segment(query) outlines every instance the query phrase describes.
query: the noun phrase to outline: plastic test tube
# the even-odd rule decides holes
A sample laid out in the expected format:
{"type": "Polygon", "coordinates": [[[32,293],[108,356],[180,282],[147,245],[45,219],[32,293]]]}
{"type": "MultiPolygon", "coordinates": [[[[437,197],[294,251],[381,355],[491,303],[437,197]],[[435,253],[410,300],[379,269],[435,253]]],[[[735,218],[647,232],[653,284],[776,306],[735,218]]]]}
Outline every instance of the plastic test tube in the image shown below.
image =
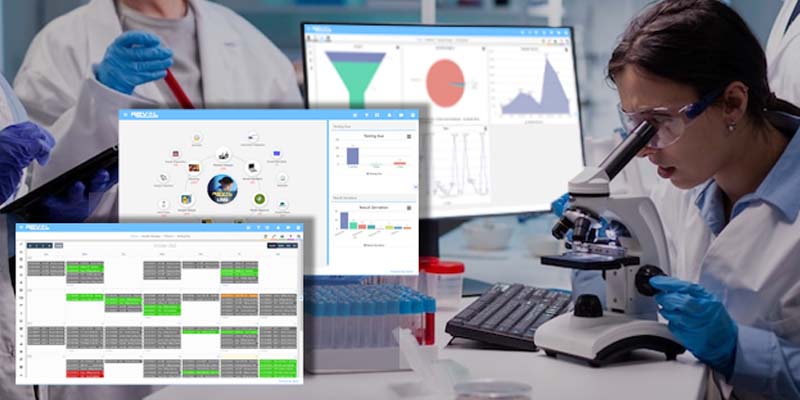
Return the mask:
{"type": "Polygon", "coordinates": [[[335,316],[332,348],[347,348],[347,325],[349,321],[351,312],[350,311],[350,304],[344,298],[340,297],[337,300],[337,312],[335,316]]]}
{"type": "Polygon", "coordinates": [[[369,347],[373,347],[372,339],[374,335],[374,325],[373,321],[375,316],[375,304],[374,300],[368,299],[364,303],[362,322],[362,330],[360,334],[361,342],[359,347],[365,348],[369,347]]]}
{"type": "Polygon", "coordinates": [[[347,325],[348,348],[356,348],[360,347],[360,338],[363,332],[362,325],[364,317],[363,312],[363,303],[358,299],[352,299],[351,306],[351,314],[350,321],[347,325]]]}
{"type": "Polygon", "coordinates": [[[415,295],[409,299],[412,301],[411,310],[411,328],[412,333],[417,340],[420,345],[423,343],[424,335],[424,312],[423,301],[421,297],[415,295]]]}
{"type": "Polygon", "coordinates": [[[390,297],[388,302],[386,323],[384,326],[384,332],[383,347],[393,347],[398,345],[397,341],[394,339],[393,332],[396,328],[400,327],[400,303],[398,298],[394,297],[390,297]]]}
{"type": "Polygon", "coordinates": [[[435,299],[429,296],[425,296],[424,299],[425,323],[424,334],[424,345],[435,345],[435,316],[436,306],[435,299]]]}
{"type": "Polygon", "coordinates": [[[413,323],[412,304],[413,304],[412,300],[406,297],[401,297],[399,310],[400,312],[400,328],[412,330],[413,335],[413,323]]]}
{"type": "Polygon", "coordinates": [[[322,323],[322,304],[318,298],[314,297],[306,297],[305,306],[306,306],[305,315],[305,319],[311,321],[311,326],[312,334],[309,341],[309,335],[304,335],[305,340],[308,341],[305,347],[315,348],[319,348],[320,344],[322,323]]]}
{"type": "Polygon", "coordinates": [[[386,347],[383,341],[384,337],[385,328],[388,324],[387,320],[388,316],[388,302],[382,298],[378,298],[375,302],[375,314],[373,318],[373,328],[372,347],[386,347]]]}
{"type": "Polygon", "coordinates": [[[329,299],[325,299],[322,303],[322,320],[320,334],[320,348],[332,348],[334,341],[334,323],[336,319],[337,308],[337,304],[329,299]]]}

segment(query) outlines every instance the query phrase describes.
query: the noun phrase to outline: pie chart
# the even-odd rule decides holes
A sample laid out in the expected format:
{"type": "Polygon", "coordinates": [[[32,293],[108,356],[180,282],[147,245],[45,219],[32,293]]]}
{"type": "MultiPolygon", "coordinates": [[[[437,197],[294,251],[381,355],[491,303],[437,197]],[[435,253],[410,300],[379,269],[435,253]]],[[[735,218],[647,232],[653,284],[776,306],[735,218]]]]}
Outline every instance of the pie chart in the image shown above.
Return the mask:
{"type": "Polygon", "coordinates": [[[426,79],[426,85],[428,94],[430,98],[437,106],[445,108],[454,106],[462,97],[464,93],[465,81],[463,73],[460,67],[454,62],[448,59],[443,59],[436,62],[429,68],[426,79]]]}

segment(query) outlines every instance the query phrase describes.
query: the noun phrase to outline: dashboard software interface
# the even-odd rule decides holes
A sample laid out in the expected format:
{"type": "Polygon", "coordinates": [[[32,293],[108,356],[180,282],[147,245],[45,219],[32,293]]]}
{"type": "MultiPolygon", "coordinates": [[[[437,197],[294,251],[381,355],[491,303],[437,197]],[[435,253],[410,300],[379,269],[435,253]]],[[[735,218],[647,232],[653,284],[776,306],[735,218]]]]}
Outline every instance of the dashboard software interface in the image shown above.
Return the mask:
{"type": "Polygon", "coordinates": [[[578,94],[572,33],[569,28],[323,24],[303,24],[304,56],[309,108],[335,108],[408,107],[419,108],[423,148],[421,168],[421,216],[432,218],[549,210],[551,201],[567,191],[566,183],[582,170],[583,162],[578,94]]]}
{"type": "Polygon", "coordinates": [[[302,279],[304,224],[287,222],[274,224],[16,224],[17,342],[16,384],[302,384],[303,320],[302,279]]]}
{"type": "Polygon", "coordinates": [[[120,110],[119,117],[120,158],[119,213],[122,221],[176,220],[198,222],[247,222],[299,217],[312,221],[307,242],[312,261],[306,264],[305,274],[334,275],[414,275],[418,269],[419,128],[417,110],[120,110]]]}

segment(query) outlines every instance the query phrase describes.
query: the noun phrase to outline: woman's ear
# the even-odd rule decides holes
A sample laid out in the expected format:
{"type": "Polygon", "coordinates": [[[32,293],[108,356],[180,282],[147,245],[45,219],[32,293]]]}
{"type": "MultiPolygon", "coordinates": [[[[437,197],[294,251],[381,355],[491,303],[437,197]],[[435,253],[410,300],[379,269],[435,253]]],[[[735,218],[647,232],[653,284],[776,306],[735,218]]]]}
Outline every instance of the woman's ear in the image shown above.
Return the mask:
{"type": "Polygon", "coordinates": [[[723,106],[723,117],[726,124],[734,126],[746,115],[749,97],[749,88],[743,83],[739,81],[734,81],[727,86],[722,96],[723,106]]]}

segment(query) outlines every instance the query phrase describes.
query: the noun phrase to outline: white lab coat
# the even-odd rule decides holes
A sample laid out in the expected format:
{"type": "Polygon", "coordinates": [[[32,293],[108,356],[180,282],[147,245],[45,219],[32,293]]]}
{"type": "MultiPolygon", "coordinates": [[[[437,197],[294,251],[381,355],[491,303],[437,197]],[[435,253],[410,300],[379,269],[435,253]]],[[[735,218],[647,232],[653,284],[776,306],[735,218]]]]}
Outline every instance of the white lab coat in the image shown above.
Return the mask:
{"type": "MultiPolygon", "coordinates": [[[[107,48],[122,32],[114,0],[93,0],[88,4],[78,8],[52,21],[34,38],[14,83],[15,89],[33,121],[47,127],[54,135],[57,143],[47,167],[33,169],[32,187],[37,187],[103,150],[118,143],[117,110],[121,108],[146,107],[162,107],[177,102],[163,96],[154,82],[138,86],[132,96],[121,94],[97,82],[91,67],[102,60],[107,48]]],[[[293,67],[284,54],[258,30],[241,17],[225,7],[203,0],[188,0],[195,13],[204,99],[207,108],[222,107],[303,107],[293,67]]],[[[106,194],[94,214],[97,219],[113,219],[116,215],[116,186],[106,194]]]]}
{"type": "MultiPolygon", "coordinates": [[[[39,186],[99,152],[118,143],[117,110],[121,108],[159,107],[176,102],[172,99],[165,99],[153,82],[139,86],[131,97],[106,87],[94,78],[91,65],[101,61],[109,44],[122,33],[113,0],[92,0],[90,3],[52,21],[34,39],[14,83],[17,94],[27,109],[32,120],[48,128],[57,140],[47,167],[33,169],[32,187],[39,186]]],[[[245,20],[225,7],[203,0],[189,0],[196,16],[204,101],[207,107],[303,107],[292,64],[263,34],[245,20]]],[[[13,299],[7,280],[8,273],[6,268],[0,271],[0,393],[2,399],[30,399],[32,394],[14,386],[13,359],[8,359],[6,348],[13,350],[13,299]],[[21,390],[7,393],[3,390],[21,390]],[[11,375],[5,376],[8,367],[11,375]]],[[[56,386],[42,389],[42,399],[120,399],[140,399],[153,391],[154,387],[98,386],[56,386]]],[[[116,188],[106,194],[94,214],[99,219],[113,219],[116,214],[116,188]]]]}
{"type": "Polygon", "coordinates": [[[789,30],[785,31],[790,15],[798,0],[785,0],[773,26],[765,50],[768,67],[768,74],[770,87],[777,97],[790,102],[796,105],[800,105],[800,63],[800,26],[800,16],[793,22],[789,30]]]}
{"type": "MultiPolygon", "coordinates": [[[[800,217],[792,224],[785,222],[778,211],[764,203],[748,208],[730,222],[716,239],[700,215],[694,201],[699,190],[683,190],[676,188],[667,181],[662,181],[655,187],[651,196],[656,204],[662,219],[669,244],[673,275],[680,279],[699,283],[719,296],[732,316],[738,323],[772,331],[779,337],[800,344],[800,269],[796,267],[800,258],[800,217]]],[[[800,18],[784,33],[790,14],[798,0],[786,0],[773,26],[766,50],[770,87],[778,97],[796,104],[800,103],[800,73],[797,63],[800,58],[800,18]]]]}
{"type": "Polygon", "coordinates": [[[738,323],[774,332],[777,336],[800,345],[800,282],[800,269],[797,264],[800,259],[800,218],[791,223],[786,222],[779,211],[766,203],[760,202],[748,207],[728,223],[718,237],[714,236],[702,218],[695,203],[698,190],[680,190],[671,185],[658,185],[652,196],[662,218],[670,252],[671,268],[672,275],[680,279],[698,283],[719,297],[734,320],[738,323]]]}
{"type": "MultiPolygon", "coordinates": [[[[16,366],[14,357],[15,351],[15,307],[16,303],[10,276],[8,261],[8,237],[9,233],[6,215],[0,214],[0,399],[7,400],[34,400],[33,386],[15,386],[16,366]]],[[[0,129],[4,129],[6,126],[24,121],[27,117],[24,109],[14,94],[4,77],[0,76],[0,129]]],[[[18,196],[23,195],[26,188],[24,175],[16,193],[9,197],[0,208],[11,202],[18,196]]]]}

